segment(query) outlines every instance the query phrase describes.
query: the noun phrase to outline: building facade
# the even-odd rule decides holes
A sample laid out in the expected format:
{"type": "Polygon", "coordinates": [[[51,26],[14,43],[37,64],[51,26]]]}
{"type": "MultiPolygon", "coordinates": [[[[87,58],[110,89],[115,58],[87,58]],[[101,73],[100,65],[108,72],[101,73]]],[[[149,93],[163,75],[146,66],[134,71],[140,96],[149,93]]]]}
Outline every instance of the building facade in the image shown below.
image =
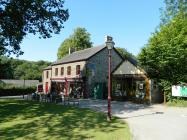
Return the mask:
{"type": "Polygon", "coordinates": [[[129,100],[134,101],[134,100],[143,101],[141,102],[147,101],[151,103],[159,103],[163,102],[163,95],[158,86],[154,80],[150,79],[146,72],[138,66],[136,61],[135,60],[131,58],[127,58],[127,59],[123,61],[121,65],[115,69],[112,73],[112,93],[113,99],[125,100],[129,100]]]}
{"type": "MultiPolygon", "coordinates": [[[[102,46],[94,47],[87,49],[75,52],[64,57],[62,59],[55,62],[50,66],[49,66],[43,70],[43,87],[45,94],[54,90],[57,92],[64,92],[67,94],[69,94],[79,88],[82,96],[86,98],[88,97],[103,98],[106,96],[107,92],[107,86],[108,64],[108,49],[104,45],[102,46]]],[[[123,60],[123,59],[116,49],[112,49],[112,55],[111,70],[114,70],[123,60]]]]}
{"type": "MultiPolygon", "coordinates": [[[[103,45],[103,46],[94,47],[87,49],[75,52],[64,57],[62,59],[55,62],[50,66],[49,66],[43,70],[43,85],[44,93],[51,93],[54,91],[57,93],[63,92],[68,95],[75,94],[78,90],[82,97],[87,98],[106,99],[108,94],[107,90],[108,82],[108,51],[107,47],[103,45]]],[[[150,79],[145,71],[139,67],[134,59],[130,58],[124,59],[118,52],[114,47],[111,52],[111,64],[112,90],[111,88],[112,94],[112,99],[129,100],[134,100],[140,98],[147,101],[154,102],[161,102],[163,98],[161,93],[159,90],[157,85],[150,79]]]]}

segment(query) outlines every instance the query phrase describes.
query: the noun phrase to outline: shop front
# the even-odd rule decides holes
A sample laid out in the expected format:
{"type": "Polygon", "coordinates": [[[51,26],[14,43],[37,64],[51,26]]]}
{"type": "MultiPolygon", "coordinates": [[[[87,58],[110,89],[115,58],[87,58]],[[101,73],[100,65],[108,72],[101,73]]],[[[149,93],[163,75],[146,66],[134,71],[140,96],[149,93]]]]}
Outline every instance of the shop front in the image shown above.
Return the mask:
{"type": "Polygon", "coordinates": [[[124,101],[122,100],[128,100],[132,101],[138,99],[138,98],[143,100],[146,96],[146,85],[145,78],[143,76],[139,75],[133,76],[135,75],[114,75],[112,79],[112,95],[113,99],[118,100],[124,101]]]}
{"type": "Polygon", "coordinates": [[[84,97],[84,85],[85,85],[82,79],[80,78],[52,78],[51,81],[51,90],[52,94],[54,92],[57,94],[61,94],[62,92],[65,96],[74,97],[76,98],[77,96],[80,97],[84,97]]]}
{"type": "Polygon", "coordinates": [[[112,74],[112,99],[114,100],[127,101],[125,100],[142,102],[146,101],[150,101],[150,81],[147,76],[145,72],[137,66],[127,60],[125,60],[112,74]]]}

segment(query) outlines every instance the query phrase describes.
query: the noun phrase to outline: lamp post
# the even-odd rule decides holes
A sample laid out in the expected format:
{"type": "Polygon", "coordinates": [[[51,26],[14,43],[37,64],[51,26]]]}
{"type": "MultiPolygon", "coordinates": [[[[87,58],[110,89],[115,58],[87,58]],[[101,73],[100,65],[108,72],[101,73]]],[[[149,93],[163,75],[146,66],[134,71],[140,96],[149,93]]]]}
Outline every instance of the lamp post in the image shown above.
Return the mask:
{"type": "Polygon", "coordinates": [[[113,38],[110,36],[106,36],[105,40],[105,44],[108,49],[108,114],[107,119],[110,120],[111,120],[111,51],[113,48],[115,44],[113,41],[113,38]]]}

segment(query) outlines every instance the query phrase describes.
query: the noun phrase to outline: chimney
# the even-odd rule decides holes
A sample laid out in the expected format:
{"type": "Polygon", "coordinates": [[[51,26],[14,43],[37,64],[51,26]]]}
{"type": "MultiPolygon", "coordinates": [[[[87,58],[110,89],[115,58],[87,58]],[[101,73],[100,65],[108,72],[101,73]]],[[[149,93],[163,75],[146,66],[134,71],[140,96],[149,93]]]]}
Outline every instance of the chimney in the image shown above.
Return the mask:
{"type": "Polygon", "coordinates": [[[71,53],[71,48],[69,46],[69,56],[71,53]]]}

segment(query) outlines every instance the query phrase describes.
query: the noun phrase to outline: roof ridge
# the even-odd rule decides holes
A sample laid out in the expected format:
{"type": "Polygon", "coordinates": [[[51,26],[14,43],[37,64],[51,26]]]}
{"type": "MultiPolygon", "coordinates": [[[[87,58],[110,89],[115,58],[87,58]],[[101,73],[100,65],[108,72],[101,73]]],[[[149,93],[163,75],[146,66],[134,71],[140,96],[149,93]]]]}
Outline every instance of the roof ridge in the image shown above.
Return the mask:
{"type": "Polygon", "coordinates": [[[77,51],[68,55],[67,55],[60,59],[54,62],[52,65],[60,64],[61,62],[61,64],[64,63],[72,62],[74,61],[85,60],[91,57],[98,52],[106,47],[104,44],[102,45],[96,46],[89,48],[87,48],[83,50],[77,51]]]}
{"type": "Polygon", "coordinates": [[[84,51],[95,48],[100,47],[104,48],[106,46],[102,45],[97,45],[99,46],[93,46],[89,48],[86,48],[82,50],[76,51],[72,53],[70,54],[72,54],[84,51]]]}

